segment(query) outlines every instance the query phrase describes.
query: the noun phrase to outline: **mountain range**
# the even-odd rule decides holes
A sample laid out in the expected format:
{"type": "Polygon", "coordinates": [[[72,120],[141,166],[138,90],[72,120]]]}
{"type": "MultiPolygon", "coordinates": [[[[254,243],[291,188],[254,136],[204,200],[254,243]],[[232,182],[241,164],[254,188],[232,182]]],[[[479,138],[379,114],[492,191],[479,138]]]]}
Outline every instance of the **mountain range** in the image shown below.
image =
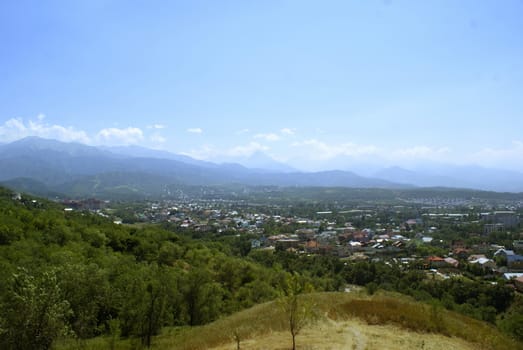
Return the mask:
{"type": "Polygon", "coordinates": [[[420,187],[444,187],[459,188],[476,189],[501,192],[523,192],[523,173],[515,171],[509,170],[486,168],[474,165],[465,165],[461,166],[444,164],[431,164],[424,167],[413,170],[409,170],[398,167],[391,167],[383,169],[373,173],[373,177],[398,183],[414,185],[420,187]]]}
{"type": "Polygon", "coordinates": [[[441,167],[428,171],[414,171],[396,167],[381,169],[372,176],[362,176],[350,171],[335,170],[314,172],[302,172],[275,161],[261,152],[244,159],[244,166],[237,163],[216,163],[198,160],[186,156],[134,146],[122,147],[95,147],[77,143],[67,143],[35,137],[29,137],[7,144],[0,144],[0,181],[13,188],[39,194],[62,194],[68,196],[92,196],[109,197],[114,194],[156,196],[167,195],[173,185],[194,185],[203,186],[237,184],[252,186],[280,186],[289,187],[302,186],[372,188],[405,188],[437,186],[516,192],[523,191],[523,173],[475,167],[441,167]]]}
{"type": "Polygon", "coordinates": [[[410,187],[383,180],[364,177],[345,171],[328,171],[311,173],[297,172],[285,172],[268,169],[251,169],[235,163],[219,164],[196,160],[186,156],[136,147],[101,148],[75,143],[67,143],[34,137],[29,137],[7,144],[0,145],[0,181],[9,186],[26,190],[37,189],[38,195],[46,191],[50,193],[60,193],[70,196],[109,196],[113,194],[141,194],[151,196],[165,195],[167,187],[173,185],[197,185],[201,186],[230,184],[282,186],[323,186],[401,188],[410,187]]]}

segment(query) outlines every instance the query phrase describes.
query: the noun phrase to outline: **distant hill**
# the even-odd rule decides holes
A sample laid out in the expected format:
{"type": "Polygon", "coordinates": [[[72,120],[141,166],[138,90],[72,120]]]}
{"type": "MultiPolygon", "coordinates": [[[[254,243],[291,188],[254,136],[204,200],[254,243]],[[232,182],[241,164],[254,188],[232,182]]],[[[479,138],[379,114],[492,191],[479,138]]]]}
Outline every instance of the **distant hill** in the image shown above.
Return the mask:
{"type": "Polygon", "coordinates": [[[513,171],[498,169],[491,169],[475,166],[435,165],[421,170],[409,170],[398,167],[390,167],[377,171],[373,176],[377,178],[393,182],[413,185],[421,187],[447,187],[462,188],[509,192],[523,192],[523,173],[513,171]]]}
{"type": "Polygon", "coordinates": [[[230,184],[288,186],[322,186],[396,188],[412,187],[385,180],[363,177],[347,171],[334,171],[310,173],[296,172],[284,172],[267,169],[250,169],[237,164],[217,164],[195,160],[189,157],[135,147],[123,148],[100,148],[74,143],[66,143],[34,137],[30,137],[8,144],[0,145],[0,181],[17,185],[27,191],[42,194],[46,189],[50,192],[76,196],[95,195],[111,196],[111,194],[140,196],[155,196],[165,194],[165,186],[174,184],[191,185],[219,185],[230,184]]]}
{"type": "Polygon", "coordinates": [[[100,149],[105,150],[114,154],[120,155],[124,157],[139,158],[150,158],[172,160],[178,161],[189,164],[212,168],[219,166],[217,164],[210,162],[198,160],[185,155],[175,154],[167,151],[150,149],[138,146],[119,146],[117,147],[100,147],[100,149]]]}
{"type": "Polygon", "coordinates": [[[243,159],[238,159],[235,161],[246,167],[257,170],[263,172],[281,172],[285,173],[294,172],[298,172],[296,169],[283,163],[277,161],[271,157],[261,151],[258,151],[247,157],[243,159]]]}
{"type": "Polygon", "coordinates": [[[391,167],[375,172],[373,176],[362,176],[350,171],[335,170],[312,172],[301,172],[276,161],[263,153],[256,153],[244,161],[249,167],[235,163],[215,163],[197,160],[187,156],[134,146],[124,147],[94,147],[76,143],[67,143],[35,137],[30,137],[7,144],[0,144],[0,181],[13,188],[41,195],[92,196],[135,198],[169,196],[171,186],[218,186],[236,184],[248,186],[313,187],[375,188],[384,189],[411,189],[423,187],[440,187],[512,192],[523,192],[523,173],[469,166],[434,165],[421,170],[409,170],[398,167],[391,167]]]}
{"type": "Polygon", "coordinates": [[[64,197],[63,193],[57,192],[51,189],[44,183],[30,178],[14,178],[16,179],[7,180],[0,183],[1,187],[2,186],[6,187],[17,190],[15,191],[30,193],[34,195],[45,197],[64,197]]]}

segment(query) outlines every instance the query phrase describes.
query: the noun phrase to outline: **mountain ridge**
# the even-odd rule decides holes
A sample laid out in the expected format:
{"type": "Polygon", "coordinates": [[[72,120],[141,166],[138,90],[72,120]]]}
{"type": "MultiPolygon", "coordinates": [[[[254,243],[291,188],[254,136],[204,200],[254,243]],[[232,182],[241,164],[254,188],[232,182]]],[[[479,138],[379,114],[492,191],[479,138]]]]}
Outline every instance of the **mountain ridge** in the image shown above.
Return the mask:
{"type": "MultiPolygon", "coordinates": [[[[107,189],[114,187],[109,174],[130,174],[130,179],[142,178],[142,183],[125,184],[125,176],[117,176],[122,182],[121,187],[128,186],[135,194],[141,188],[159,188],[163,186],[179,184],[205,186],[239,184],[250,186],[319,187],[383,188],[392,189],[427,187],[441,187],[506,192],[523,192],[523,174],[515,171],[493,169],[476,166],[448,166],[436,164],[418,169],[407,169],[397,166],[384,168],[364,176],[356,172],[347,170],[327,170],[311,172],[300,171],[278,162],[261,152],[251,155],[252,165],[266,163],[267,168],[251,168],[238,163],[216,163],[194,159],[188,156],[136,146],[104,147],[96,147],[73,142],[68,143],[55,140],[36,137],[29,137],[5,144],[0,144],[0,181],[15,184],[26,191],[34,187],[34,192],[40,195],[46,186],[50,192],[83,195],[76,191],[70,192],[74,188],[85,188],[85,195],[98,192],[88,185],[98,178],[107,189]],[[153,184],[153,180],[159,182],[160,187],[153,184]]],[[[149,196],[163,194],[157,191],[143,194],[149,196]]]]}
{"type": "MultiPolygon", "coordinates": [[[[134,183],[134,192],[138,188],[152,186],[152,178],[160,182],[158,186],[175,184],[196,185],[223,185],[235,183],[254,186],[260,185],[289,186],[330,186],[353,187],[402,188],[411,186],[396,183],[381,179],[363,177],[348,171],[328,171],[309,173],[296,171],[292,172],[281,172],[248,168],[236,163],[217,164],[195,160],[189,157],[172,154],[171,159],[161,158],[170,155],[152,150],[137,148],[141,151],[135,156],[126,155],[132,148],[114,153],[107,149],[75,143],[68,143],[34,137],[30,137],[0,146],[0,181],[12,181],[16,179],[30,179],[48,186],[53,192],[70,193],[72,187],[85,188],[83,195],[90,195],[93,191],[92,186],[87,185],[100,176],[110,182],[110,174],[141,174],[142,184],[134,183]],[[143,157],[149,152],[157,157],[143,157]]],[[[119,176],[122,182],[119,187],[126,187],[125,176],[119,176]]],[[[155,191],[145,195],[158,195],[155,191]]]]}
{"type": "Polygon", "coordinates": [[[457,166],[453,165],[448,165],[444,166],[435,166],[431,168],[409,170],[397,166],[385,168],[373,174],[373,177],[399,183],[407,183],[415,186],[424,187],[448,187],[489,190],[503,192],[519,192],[523,191],[523,174],[516,171],[486,168],[480,166],[470,165],[457,166]]]}

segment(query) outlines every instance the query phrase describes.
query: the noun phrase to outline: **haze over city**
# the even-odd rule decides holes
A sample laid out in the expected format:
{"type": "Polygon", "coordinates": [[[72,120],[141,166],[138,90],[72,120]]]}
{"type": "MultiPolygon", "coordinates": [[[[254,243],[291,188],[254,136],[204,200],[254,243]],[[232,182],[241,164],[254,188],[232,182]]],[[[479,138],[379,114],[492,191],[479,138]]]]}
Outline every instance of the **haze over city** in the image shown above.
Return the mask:
{"type": "Polygon", "coordinates": [[[187,155],[200,160],[247,163],[250,157],[268,157],[299,170],[347,169],[383,166],[421,167],[431,164],[475,165],[523,171],[523,83],[522,1],[367,1],[254,1],[139,2],[115,1],[62,2],[13,1],[0,3],[0,34],[2,45],[0,60],[0,142],[8,143],[31,135],[91,145],[136,145],[187,155]]]}

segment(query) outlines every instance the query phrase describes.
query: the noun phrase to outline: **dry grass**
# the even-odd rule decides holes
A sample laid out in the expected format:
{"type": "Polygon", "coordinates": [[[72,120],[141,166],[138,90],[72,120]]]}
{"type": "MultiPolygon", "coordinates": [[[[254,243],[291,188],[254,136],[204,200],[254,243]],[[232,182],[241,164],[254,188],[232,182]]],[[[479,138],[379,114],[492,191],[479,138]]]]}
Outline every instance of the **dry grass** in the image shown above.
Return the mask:
{"type": "MultiPolygon", "coordinates": [[[[422,349],[429,349],[438,344],[446,344],[453,349],[487,349],[491,350],[523,349],[522,345],[504,336],[494,327],[482,322],[451,312],[413,301],[407,297],[401,295],[380,293],[372,297],[361,294],[345,293],[318,293],[307,297],[313,298],[322,319],[298,335],[297,340],[300,349],[422,349]],[[367,339],[365,347],[358,345],[357,338],[367,339]]],[[[236,349],[232,335],[235,330],[239,332],[243,349],[287,349],[290,344],[290,336],[283,321],[284,317],[278,307],[273,303],[266,303],[205,326],[186,330],[175,336],[165,334],[156,339],[157,348],[174,350],[223,349],[236,349]]]]}
{"type": "Polygon", "coordinates": [[[235,333],[239,335],[240,339],[247,339],[261,337],[274,332],[283,331],[285,327],[281,310],[276,304],[271,302],[259,305],[226,318],[220,319],[206,326],[178,329],[173,329],[167,330],[161,335],[155,338],[155,345],[159,348],[163,349],[184,350],[193,350],[208,349],[226,343],[233,341],[235,333]]]}
{"type": "MultiPolygon", "coordinates": [[[[421,349],[430,350],[452,349],[461,350],[475,350],[479,347],[458,338],[450,338],[442,335],[415,333],[391,325],[379,326],[370,326],[357,319],[345,321],[323,321],[304,330],[297,338],[297,348],[301,350],[379,350],[383,349],[394,350],[417,350],[421,349]]],[[[290,337],[288,332],[273,332],[262,337],[252,338],[241,343],[241,348],[248,350],[277,350],[290,349],[290,337]]],[[[236,350],[235,343],[231,342],[211,349],[215,350],[236,350]]]]}
{"type": "Polygon", "coordinates": [[[462,339],[468,342],[476,344],[476,347],[487,349],[522,349],[522,345],[501,334],[494,326],[450,311],[413,301],[405,296],[378,295],[371,298],[338,298],[335,307],[328,310],[329,317],[333,319],[346,319],[354,317],[364,320],[369,325],[382,325],[391,324],[406,330],[420,333],[433,333],[462,339]]]}
{"type": "MultiPolygon", "coordinates": [[[[358,293],[318,293],[305,296],[314,302],[319,316],[315,323],[304,329],[297,337],[297,349],[335,350],[340,349],[360,350],[397,349],[407,350],[430,349],[453,349],[462,350],[483,349],[488,350],[523,349],[523,345],[503,336],[494,326],[451,312],[420,303],[402,295],[379,293],[371,297],[358,293]]],[[[290,349],[291,345],[290,333],[287,329],[281,309],[274,302],[259,305],[201,327],[167,329],[153,340],[153,349],[172,350],[232,350],[236,349],[234,334],[239,334],[241,349],[254,350],[269,349],[273,350],[290,349]]],[[[99,338],[92,343],[94,347],[87,345],[83,349],[102,349],[102,342],[99,338]]],[[[125,342],[119,342],[116,349],[130,349],[125,342]]]]}

